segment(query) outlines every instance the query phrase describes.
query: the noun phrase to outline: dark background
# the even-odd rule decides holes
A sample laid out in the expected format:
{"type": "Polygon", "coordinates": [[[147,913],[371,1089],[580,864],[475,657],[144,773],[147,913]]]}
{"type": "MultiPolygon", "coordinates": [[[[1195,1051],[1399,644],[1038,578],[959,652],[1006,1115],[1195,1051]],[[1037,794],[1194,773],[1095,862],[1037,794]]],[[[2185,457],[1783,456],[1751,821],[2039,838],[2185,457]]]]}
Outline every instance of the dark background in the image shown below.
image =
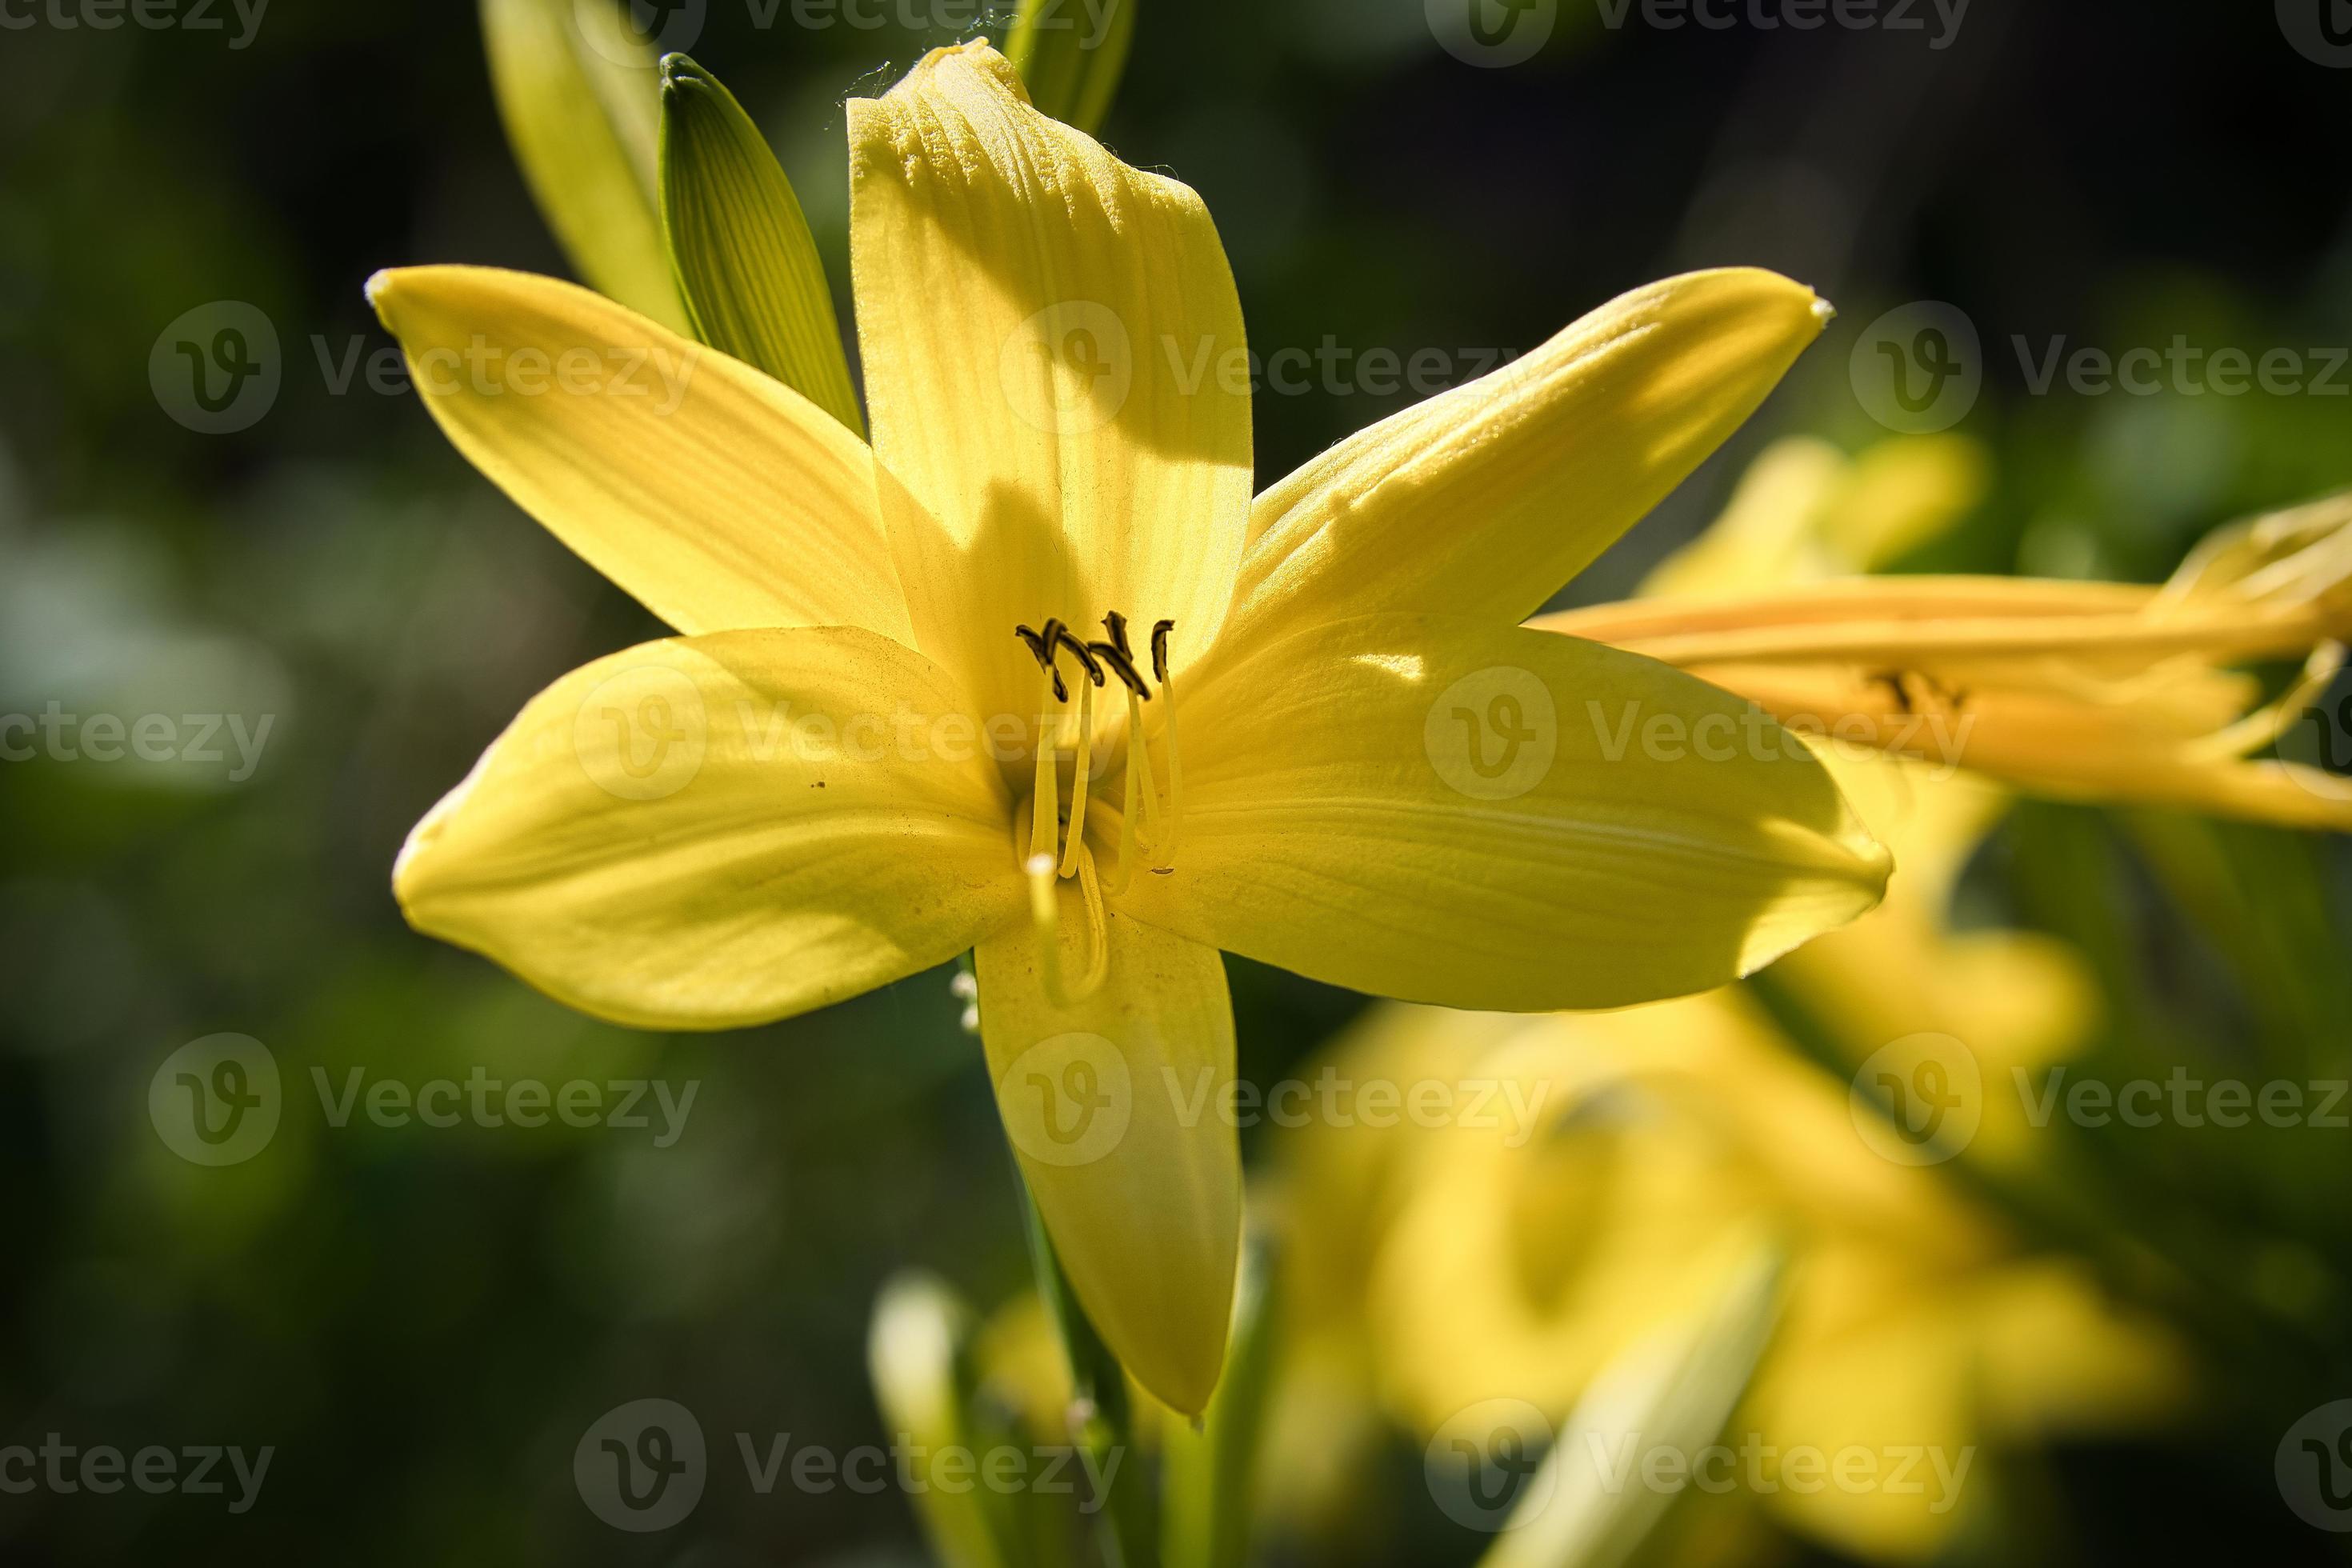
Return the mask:
{"type": "MultiPolygon", "coordinates": [[[[274,0],[257,32],[66,28],[15,0],[0,65],[0,707],[273,712],[277,726],[251,780],[138,763],[0,763],[0,1441],[276,1447],[259,1505],[232,1517],[223,1497],[0,1495],[0,1555],[11,1562],[870,1563],[912,1561],[915,1525],[898,1496],[752,1494],[732,1456],[735,1431],[845,1447],[880,1439],[862,1355],[875,1287],[899,1266],[932,1267],[987,1307],[1027,1278],[1008,1163],[981,1062],[940,973],[785,1026],[715,1037],[637,1036],[568,1014],[475,958],[408,933],[387,890],[401,838],[530,694],[568,668],[659,629],[474,475],[408,396],[331,388],[320,364],[388,347],[360,291],[380,266],[459,259],[565,272],[504,145],[470,7],[274,0]],[[506,1077],[700,1082],[688,1136],[663,1151],[646,1131],[330,1127],[310,1073],[463,1077],[478,1064],[506,1077]],[[603,1410],[655,1394],[695,1408],[715,1447],[712,1486],[687,1530],[643,1540],[599,1525],[572,1491],[571,1447],[603,1410]],[[259,1037],[288,1076],[287,1117],[263,1157],[205,1171],[164,1149],[145,1116],[148,1079],[177,1045],[220,1030],[259,1037]],[[217,300],[250,301],[276,325],[285,380],[268,416],[235,436],[184,430],[150,392],[149,353],[174,317],[217,300]]],[[[1906,300],[1950,300],[1984,333],[1988,393],[1962,426],[1997,454],[1995,495],[1931,565],[2154,580],[2214,523],[2352,481],[2352,399],[2030,395],[2008,344],[2352,344],[2345,134],[2352,77],[2299,55],[2266,4],[1974,1],[1950,48],[1924,33],[1607,28],[1593,0],[1564,0],[1551,43],[1524,66],[1474,69],[1436,47],[1416,0],[1147,0],[1108,143],[1201,189],[1226,237],[1255,348],[1443,349],[1461,365],[1526,350],[1615,292],[1688,266],[1757,262],[1812,283],[1844,314],[1749,428],[1569,595],[1609,598],[1710,517],[1744,462],[1775,434],[1876,438],[1845,369],[1859,329],[1906,300]]],[[[2262,1027],[2268,989],[2129,862],[2094,813],[2039,808],[1995,846],[1984,879],[2005,920],[2101,942],[2176,1029],[2222,1042],[2262,1027]],[[2085,897],[2084,864],[2124,891],[2085,897]]],[[[2074,1453],[2059,1467],[2077,1527],[2051,1560],[2326,1559],[2268,1488],[2268,1453],[2219,1425],[2202,1440],[2074,1453]]],[[[760,118],[800,189],[847,311],[842,99],[959,32],[751,26],[743,0],[715,0],[694,51],[760,118]]],[[[1234,962],[1244,1073],[1277,1078],[1356,1011],[1360,1000],[1234,962]]],[[[1320,389],[1257,401],[1260,482],[1411,400],[1320,389]]],[[[2245,865],[2283,864],[2341,900],[2336,845],[2231,829],[2245,865]]],[[[2227,1226],[2272,1189],[2173,1170],[2200,1225],[2227,1226]]],[[[1396,1561],[1469,1560],[1477,1543],[1438,1524],[1400,1529],[1396,1561]]],[[[2311,963],[2342,966],[2341,923],[2302,928],[2311,963]]],[[[2273,1389],[2291,1412],[2352,1388],[2273,1389]]],[[[2342,1015],[2303,1021],[2342,1048],[2342,1015]]]]}

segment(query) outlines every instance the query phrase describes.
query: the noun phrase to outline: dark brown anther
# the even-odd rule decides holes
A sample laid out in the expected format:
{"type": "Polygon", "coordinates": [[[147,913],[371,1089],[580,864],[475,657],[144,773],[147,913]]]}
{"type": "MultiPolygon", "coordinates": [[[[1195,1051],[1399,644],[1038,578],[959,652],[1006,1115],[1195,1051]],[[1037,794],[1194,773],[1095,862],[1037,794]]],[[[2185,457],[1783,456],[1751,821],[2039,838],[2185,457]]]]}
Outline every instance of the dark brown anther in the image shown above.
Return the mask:
{"type": "Polygon", "coordinates": [[[1133,665],[1131,655],[1123,647],[1113,643],[1099,642],[1089,645],[1091,650],[1100,658],[1142,701],[1150,701],[1151,694],[1147,685],[1133,665]]]}
{"type": "Polygon", "coordinates": [[[1087,670],[1093,685],[1098,688],[1104,684],[1105,677],[1101,668],[1085,643],[1076,638],[1061,622],[1049,622],[1049,627],[1058,647],[1066,647],[1073,652],[1087,670]]]}
{"type": "Polygon", "coordinates": [[[1154,623],[1150,641],[1155,677],[1163,686],[1168,678],[1168,639],[1174,627],[1173,620],[1162,620],[1154,623]]]}
{"type": "Polygon", "coordinates": [[[1132,664],[1132,652],[1129,647],[1127,632],[1128,618],[1122,614],[1114,610],[1104,616],[1102,622],[1112,646],[1132,664]]]}
{"type": "Polygon", "coordinates": [[[1044,670],[1050,676],[1057,700],[1067,701],[1067,689],[1054,659],[1055,644],[1058,638],[1066,635],[1058,620],[1048,620],[1044,633],[1034,631],[1024,625],[1015,626],[1016,636],[1026,645],[1044,670]]]}

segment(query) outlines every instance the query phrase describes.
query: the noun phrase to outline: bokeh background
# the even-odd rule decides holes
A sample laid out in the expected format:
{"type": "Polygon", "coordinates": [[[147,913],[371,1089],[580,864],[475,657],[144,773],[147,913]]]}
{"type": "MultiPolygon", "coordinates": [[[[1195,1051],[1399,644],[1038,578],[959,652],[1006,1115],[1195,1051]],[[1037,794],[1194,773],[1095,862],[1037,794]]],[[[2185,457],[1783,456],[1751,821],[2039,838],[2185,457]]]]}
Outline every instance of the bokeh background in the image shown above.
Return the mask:
{"type": "MultiPolygon", "coordinates": [[[[1012,1173],[981,1060],[943,971],[788,1025],[714,1037],[641,1036],[572,1016],[478,960],[406,931],[387,889],[403,835],[533,691],[568,668],[660,629],[478,479],[406,394],[371,389],[365,362],[390,346],[360,294],[377,267],[452,259],[564,272],[502,139],[470,7],[275,0],[253,29],[61,26],[51,9],[0,9],[0,711],[271,715],[258,763],[9,761],[0,779],[0,1441],[276,1447],[257,1506],[183,1496],[0,1495],[0,1556],[13,1562],[898,1563],[921,1560],[905,1499],[744,1487],[731,1434],[847,1447],[885,1439],[863,1366],[868,1312],[885,1277],[921,1264],[988,1308],[1029,1279],[1012,1173]],[[697,1083],[686,1134],[664,1148],[648,1131],[331,1125],[311,1083],[363,1076],[697,1083]],[[721,1462],[691,1525],[663,1538],[621,1535],[580,1506],[572,1447],[601,1412],[650,1395],[694,1408],[721,1462]],[[225,1030],[264,1041],[288,1080],[284,1121],[262,1157],[207,1170],[167,1149],[148,1118],[149,1080],[175,1047],[225,1030]],[[274,327],[281,387],[264,417],[226,435],[185,428],[150,384],[157,340],[187,310],[243,300],[274,327]]],[[[1633,285],[1693,266],[1756,262],[1811,283],[1844,313],[1749,428],[1563,598],[1614,598],[1717,511],[1743,466],[1774,437],[1803,431],[1856,449],[1884,437],[1848,373],[1859,331],[1909,300],[1950,301],[1983,333],[1985,392],[1958,428],[1992,454],[1990,494],[1917,567],[2157,581],[2213,524],[2352,482],[2352,397],[2034,393],[2010,345],[2352,345],[2352,180],[2339,156],[2352,76],[2298,51],[2266,3],[1976,0],[1948,43],[1932,6],[1921,32],[1611,27],[1598,0],[1560,0],[1549,42],[1524,64],[1482,69],[1439,47],[1420,0],[1148,0],[1108,142],[1198,187],[1225,236],[1256,349],[1436,351],[1458,380],[1633,285]]],[[[2336,1544],[2280,1506],[2271,1446],[2300,1411],[2352,1392],[2347,1134],[2167,1131],[2103,1140],[2105,1194],[2187,1267],[2237,1280],[2304,1328],[2226,1372],[2210,1409],[2185,1428],[2059,1451],[2041,1499],[2046,1561],[2333,1561],[2336,1544]]],[[[2344,846],[2260,829],[2029,803],[1971,864],[1965,889],[1977,919],[2063,936],[2093,958],[2113,1049],[2189,1063],[2266,1062],[2315,1078],[2350,1058],[2344,846]]],[[[890,0],[872,31],[713,0],[692,49],[760,119],[802,195],[847,317],[843,100],[973,29],[923,0],[890,0]]],[[[1360,1010],[1361,999],[1231,960],[1244,1077],[1291,1074],[1360,1010]]],[[[1470,1562],[1480,1544],[1426,1506],[1415,1440],[1400,1436],[1343,1561],[1470,1562]]],[[[1260,481],[1411,401],[1309,380],[1256,401],[1260,481]]]]}

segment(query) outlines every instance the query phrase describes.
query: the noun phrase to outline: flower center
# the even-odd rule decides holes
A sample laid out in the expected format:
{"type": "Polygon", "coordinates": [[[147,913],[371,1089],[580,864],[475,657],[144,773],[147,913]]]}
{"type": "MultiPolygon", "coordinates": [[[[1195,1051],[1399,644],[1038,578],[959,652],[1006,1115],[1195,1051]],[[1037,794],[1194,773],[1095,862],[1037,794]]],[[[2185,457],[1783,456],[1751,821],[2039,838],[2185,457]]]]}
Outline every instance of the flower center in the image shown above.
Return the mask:
{"type": "Polygon", "coordinates": [[[1159,875],[1171,871],[1181,826],[1181,777],[1177,742],[1176,691],[1168,658],[1172,620],[1154,623],[1149,645],[1161,703],[1159,747],[1165,754],[1169,787],[1163,800],[1145,730],[1145,710],[1155,694],[1137,668],[1125,616],[1114,610],[1103,617],[1106,640],[1084,642],[1058,618],[1049,618],[1038,631],[1021,625],[1014,631],[1041,666],[1044,686],[1024,872],[1030,879],[1033,919],[1039,930],[1049,1000],[1063,1007],[1093,993],[1108,968],[1104,897],[1117,898],[1130,885],[1139,856],[1159,875]],[[1094,694],[1114,673],[1125,688],[1127,753],[1113,881],[1105,889],[1085,836],[1094,750],[1094,694]],[[1087,972],[1075,993],[1065,990],[1060,969],[1057,881],[1076,877],[1085,896],[1091,937],[1087,972]],[[1073,788],[1066,813],[1060,803],[1060,769],[1065,714],[1072,697],[1059,663],[1064,651],[1074,657],[1084,678],[1077,684],[1073,788]]]}

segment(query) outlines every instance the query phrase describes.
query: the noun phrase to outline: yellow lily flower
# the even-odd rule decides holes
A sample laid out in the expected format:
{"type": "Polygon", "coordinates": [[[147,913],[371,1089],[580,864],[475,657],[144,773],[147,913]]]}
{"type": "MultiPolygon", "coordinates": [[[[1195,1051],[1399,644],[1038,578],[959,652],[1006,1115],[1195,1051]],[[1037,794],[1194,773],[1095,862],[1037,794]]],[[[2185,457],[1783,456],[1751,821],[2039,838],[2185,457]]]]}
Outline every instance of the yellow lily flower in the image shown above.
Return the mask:
{"type": "Polygon", "coordinates": [[[1080,1301],[1135,1377],[1177,1411],[1202,1411],[1217,1379],[1233,1293],[1242,1197],[1235,1132],[1214,1107],[1234,1068],[1223,948],[1358,990],[1449,1005],[1524,1009],[1617,1005],[1720,984],[1874,904],[1888,864],[1819,765],[1791,743],[1718,763],[1610,752],[1566,715],[1598,693],[1691,723],[1747,721],[1748,704],[1651,659],[1517,626],[1738,426],[1818,331],[1826,309],[1804,288],[1757,270],[1671,279],[1607,306],[1521,362],[1346,441],[1254,502],[1242,316],[1216,233],[1196,195],[1033,110],[1008,62],[982,44],[933,52],[883,99],[850,101],[853,273],[872,447],[783,385],[572,285],[483,268],[423,268],[378,275],[370,294],[452,442],[566,543],[684,634],[593,662],[543,691],[410,837],[394,881],[412,924],[488,954],[572,1005],[648,1028],[731,1028],[799,1014],[975,951],[982,1039],[1014,1149],[1080,1301]],[[558,372],[541,395],[509,395],[451,365],[520,364],[526,352],[558,372]],[[566,382],[563,367],[649,366],[656,396],[566,382]]]}
{"type": "Polygon", "coordinates": [[[1538,617],[1531,625],[1640,651],[1748,697],[1790,726],[1856,745],[1960,765],[2055,798],[2173,806],[2307,829],[2352,830],[2352,783],[2301,763],[2245,760],[2278,739],[2339,670],[2352,616],[2352,496],[2340,496],[2219,531],[2162,587],[1994,578],[1917,576],[1811,581],[1787,587],[1752,585],[1695,602],[1614,604],[1538,617]],[[2284,659],[2305,665],[2285,694],[2264,703],[2260,683],[2232,667],[2284,659]]]}

